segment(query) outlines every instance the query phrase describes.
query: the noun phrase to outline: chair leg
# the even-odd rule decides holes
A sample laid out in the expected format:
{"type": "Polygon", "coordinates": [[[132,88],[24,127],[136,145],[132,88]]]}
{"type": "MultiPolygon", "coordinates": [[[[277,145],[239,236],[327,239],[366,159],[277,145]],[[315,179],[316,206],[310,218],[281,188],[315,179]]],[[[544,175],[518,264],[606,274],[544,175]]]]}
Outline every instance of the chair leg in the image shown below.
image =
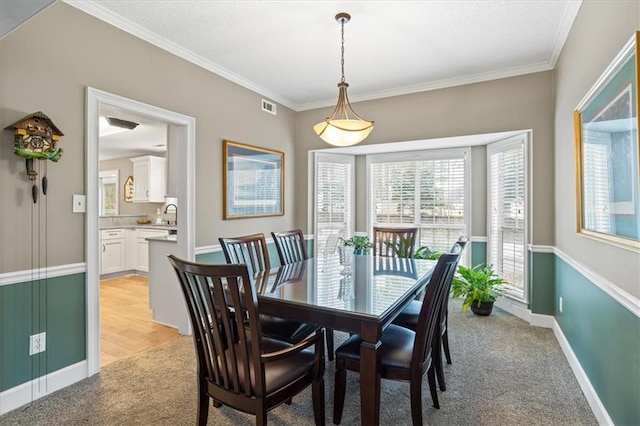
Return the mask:
{"type": "Polygon", "coordinates": [[[292,398],[291,398],[285,401],[286,406],[287,405],[291,405],[292,403],[292,398]]]}
{"type": "Polygon", "coordinates": [[[433,406],[438,409],[440,408],[437,394],[436,385],[436,381],[434,369],[432,364],[429,368],[429,369],[427,373],[430,391],[433,402],[433,406]]]}
{"type": "Polygon", "coordinates": [[[326,328],[325,330],[326,344],[328,357],[329,361],[333,361],[334,359],[334,334],[333,329],[326,328]]]}
{"type": "Polygon", "coordinates": [[[422,426],[422,379],[413,378],[410,382],[410,399],[412,422],[413,426],[422,426]]]}
{"type": "Polygon", "coordinates": [[[346,371],[344,363],[344,359],[337,359],[336,362],[335,383],[334,394],[334,405],[333,422],[336,426],[340,424],[343,411],[344,402],[346,390],[346,371]]]}
{"type": "Polygon", "coordinates": [[[318,425],[324,426],[326,422],[325,417],[325,401],[324,384],[324,380],[322,376],[312,383],[312,396],[315,424],[318,425]]]}
{"type": "Polygon", "coordinates": [[[440,337],[436,336],[433,343],[432,354],[432,367],[435,368],[435,372],[438,384],[441,391],[446,391],[446,386],[444,377],[443,366],[442,354],[441,341],[440,337]]]}
{"type": "Polygon", "coordinates": [[[216,408],[222,407],[223,404],[216,400],[212,400],[213,406],[216,408]]]}
{"type": "Polygon", "coordinates": [[[209,404],[210,398],[206,391],[206,381],[202,377],[198,379],[198,401],[197,420],[197,424],[201,426],[205,426],[207,424],[209,411],[209,404]]]}
{"type": "Polygon", "coordinates": [[[267,414],[266,410],[262,409],[256,412],[256,426],[267,426],[267,414]]]}
{"type": "Polygon", "coordinates": [[[452,364],[450,352],[449,350],[448,333],[447,329],[445,329],[445,331],[443,335],[442,336],[442,344],[444,351],[446,359],[447,364],[452,364]]]}

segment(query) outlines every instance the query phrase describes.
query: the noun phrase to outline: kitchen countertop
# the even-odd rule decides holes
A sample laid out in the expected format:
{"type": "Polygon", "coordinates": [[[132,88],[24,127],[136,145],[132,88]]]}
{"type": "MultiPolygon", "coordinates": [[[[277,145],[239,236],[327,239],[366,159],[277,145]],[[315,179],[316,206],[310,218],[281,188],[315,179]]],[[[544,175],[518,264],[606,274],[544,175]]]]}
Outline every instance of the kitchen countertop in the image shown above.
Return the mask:
{"type": "Polygon", "coordinates": [[[155,237],[147,237],[146,240],[149,241],[169,242],[177,242],[177,235],[167,235],[169,236],[155,237]]]}
{"type": "Polygon", "coordinates": [[[99,230],[120,229],[148,229],[169,230],[177,230],[177,226],[173,225],[168,225],[146,224],[131,224],[127,225],[117,225],[101,226],[99,230]]]}

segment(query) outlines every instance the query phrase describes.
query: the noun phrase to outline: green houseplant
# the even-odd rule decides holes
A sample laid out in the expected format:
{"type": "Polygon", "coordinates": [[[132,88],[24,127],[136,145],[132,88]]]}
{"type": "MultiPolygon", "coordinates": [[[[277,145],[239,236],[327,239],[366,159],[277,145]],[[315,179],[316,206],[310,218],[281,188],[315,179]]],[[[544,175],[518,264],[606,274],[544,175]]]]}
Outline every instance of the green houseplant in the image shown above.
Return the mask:
{"type": "Polygon", "coordinates": [[[427,246],[421,246],[415,251],[414,256],[415,259],[421,259],[436,260],[443,254],[437,251],[433,251],[427,246]]]}
{"type": "Polygon", "coordinates": [[[451,296],[455,298],[460,297],[464,297],[462,308],[462,312],[466,312],[471,307],[472,311],[478,315],[489,315],[493,309],[493,304],[498,297],[504,294],[504,290],[502,285],[506,281],[497,275],[493,269],[493,265],[478,264],[474,267],[470,268],[460,265],[453,279],[451,289],[451,296]]]}
{"type": "Polygon", "coordinates": [[[348,247],[354,247],[354,254],[368,254],[370,250],[373,246],[368,237],[369,236],[353,236],[347,239],[342,239],[342,245],[348,247]]]}

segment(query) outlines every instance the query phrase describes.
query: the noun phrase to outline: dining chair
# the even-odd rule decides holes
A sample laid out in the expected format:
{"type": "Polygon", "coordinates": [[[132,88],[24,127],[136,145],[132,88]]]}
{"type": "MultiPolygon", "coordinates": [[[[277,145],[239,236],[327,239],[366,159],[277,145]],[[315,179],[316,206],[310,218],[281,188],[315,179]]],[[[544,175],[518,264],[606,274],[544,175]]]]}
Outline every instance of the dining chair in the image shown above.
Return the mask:
{"type": "MultiPolygon", "coordinates": [[[[455,271],[459,259],[460,253],[446,253],[439,258],[427,288],[422,304],[417,331],[392,324],[385,328],[381,337],[381,344],[378,349],[379,357],[380,378],[399,381],[408,381],[410,385],[410,400],[412,420],[413,425],[422,425],[422,380],[426,373],[434,407],[439,408],[432,355],[433,340],[436,336],[441,304],[445,302],[444,297],[455,271]]],[[[341,420],[346,390],[346,370],[358,372],[360,367],[360,346],[363,340],[357,335],[351,335],[336,351],[336,362],[333,424],[339,424],[341,420]]],[[[380,386],[376,386],[377,397],[379,401],[380,386]]]]}
{"type": "Polygon", "coordinates": [[[216,408],[225,405],[240,411],[255,415],[257,425],[267,425],[267,412],[277,406],[291,401],[292,397],[311,385],[315,424],[321,425],[325,424],[324,381],[324,333],[321,328],[313,335],[294,345],[262,335],[260,324],[258,299],[246,264],[228,265],[199,264],[180,259],[173,255],[168,255],[169,260],[176,272],[187,306],[193,330],[193,337],[197,360],[198,403],[197,414],[197,425],[207,425],[210,398],[216,408]]]}
{"type": "MultiPolygon", "coordinates": [[[[448,304],[450,285],[445,298],[445,302],[441,308],[440,321],[438,325],[439,331],[435,343],[433,356],[436,370],[436,376],[441,390],[445,392],[446,388],[442,358],[442,349],[444,352],[447,364],[452,364],[449,346],[448,335],[448,304]]],[[[393,324],[399,325],[415,331],[417,327],[421,305],[419,301],[414,300],[401,311],[401,313],[394,319],[393,324]]],[[[461,254],[469,238],[463,235],[458,240],[451,248],[451,253],[457,253],[461,254]]]]}
{"type": "MultiPolygon", "coordinates": [[[[250,274],[255,275],[261,272],[269,272],[270,268],[270,263],[265,236],[261,233],[244,236],[224,238],[220,236],[219,241],[222,247],[227,264],[234,264],[245,263],[250,269],[250,274]]],[[[296,321],[265,314],[261,314],[262,335],[281,340],[291,344],[297,343],[315,332],[321,327],[311,324],[303,323],[296,321]]],[[[328,356],[330,360],[333,360],[333,347],[328,356]]]]}
{"type": "Polygon", "coordinates": [[[418,233],[418,228],[401,228],[373,227],[373,255],[393,257],[414,258],[415,244],[418,233]]]}
{"type": "MultiPolygon", "coordinates": [[[[303,232],[299,229],[282,232],[271,232],[278,254],[281,265],[286,265],[308,259],[308,256],[303,232]]],[[[328,359],[333,361],[334,357],[334,336],[333,329],[325,328],[328,359]]]]}
{"type": "Polygon", "coordinates": [[[282,265],[293,263],[301,260],[308,259],[307,248],[303,233],[299,228],[291,231],[279,232],[270,232],[274,241],[280,261],[282,265]]]}

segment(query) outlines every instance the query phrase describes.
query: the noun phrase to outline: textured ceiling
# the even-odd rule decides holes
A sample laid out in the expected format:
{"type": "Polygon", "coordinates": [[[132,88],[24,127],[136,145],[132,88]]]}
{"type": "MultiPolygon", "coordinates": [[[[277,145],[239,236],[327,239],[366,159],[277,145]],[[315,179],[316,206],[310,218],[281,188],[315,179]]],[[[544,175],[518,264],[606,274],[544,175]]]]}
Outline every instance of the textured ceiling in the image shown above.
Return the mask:
{"type": "Polygon", "coordinates": [[[345,75],[352,102],[500,78],[552,69],[579,8],[582,0],[440,1],[245,1],[64,0],[69,4],[168,50],[297,111],[335,104],[340,76],[340,27],[333,18],[337,12],[349,12],[353,18],[345,27],[345,75]]]}

